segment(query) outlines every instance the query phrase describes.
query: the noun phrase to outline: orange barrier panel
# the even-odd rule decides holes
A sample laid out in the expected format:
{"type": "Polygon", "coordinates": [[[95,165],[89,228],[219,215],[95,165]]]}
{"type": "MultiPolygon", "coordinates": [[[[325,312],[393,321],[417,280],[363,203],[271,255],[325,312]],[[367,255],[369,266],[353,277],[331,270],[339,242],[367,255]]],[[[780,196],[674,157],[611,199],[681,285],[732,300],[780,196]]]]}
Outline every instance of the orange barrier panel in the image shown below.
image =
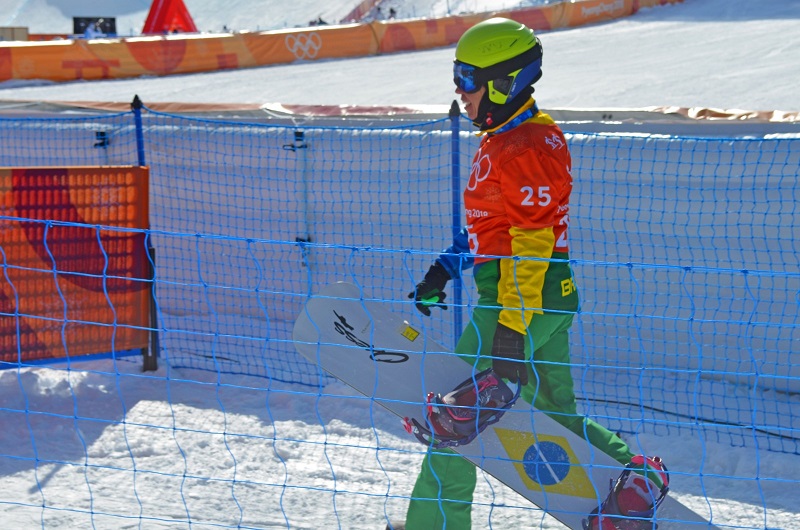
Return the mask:
{"type": "Polygon", "coordinates": [[[371,25],[378,41],[380,53],[388,53],[400,51],[419,50],[445,46],[455,44],[463,33],[470,27],[487,18],[487,14],[483,13],[426,20],[422,19],[394,22],[374,21],[371,25]]]}
{"type": "Polygon", "coordinates": [[[129,350],[148,347],[150,296],[148,278],[150,269],[143,233],[87,225],[144,229],[148,227],[148,167],[70,167],[66,168],[0,168],[0,229],[2,233],[3,273],[0,277],[0,361],[15,362],[129,350]]]}
{"type": "Polygon", "coordinates": [[[373,55],[378,53],[378,45],[371,27],[366,24],[316,27],[303,30],[289,30],[272,32],[243,34],[241,36],[256,65],[263,65],[293,62],[297,60],[306,60],[340,58],[373,55]]]}
{"type": "Polygon", "coordinates": [[[379,42],[379,53],[425,49],[453,45],[467,29],[481,21],[494,16],[501,16],[513,19],[523,23],[536,30],[548,30],[600,22],[634,14],[641,8],[682,2],[684,0],[582,0],[578,2],[564,2],[514,10],[471,14],[427,20],[410,20],[397,22],[375,21],[370,24],[379,42]]]}
{"type": "Polygon", "coordinates": [[[295,61],[365,56],[393,52],[426,49],[454,44],[468,27],[492,16],[507,16],[539,30],[576,26],[631,15],[641,8],[679,2],[683,0],[584,0],[580,2],[566,2],[510,11],[472,14],[431,20],[377,21],[366,24],[323,26],[278,31],[217,35],[184,34],[114,39],[0,43],[0,81],[12,79],[46,79],[55,81],[90,80],[158,75],[180,74],[287,63],[295,61]]]}
{"type": "Polygon", "coordinates": [[[378,49],[374,34],[368,25],[352,25],[348,26],[322,27],[300,31],[296,30],[228,35],[178,35],[139,37],[126,39],[71,40],[52,42],[0,43],[0,81],[11,79],[47,79],[56,81],[87,80],[190,73],[285,63],[301,60],[327,59],[377,54],[378,49]]]}

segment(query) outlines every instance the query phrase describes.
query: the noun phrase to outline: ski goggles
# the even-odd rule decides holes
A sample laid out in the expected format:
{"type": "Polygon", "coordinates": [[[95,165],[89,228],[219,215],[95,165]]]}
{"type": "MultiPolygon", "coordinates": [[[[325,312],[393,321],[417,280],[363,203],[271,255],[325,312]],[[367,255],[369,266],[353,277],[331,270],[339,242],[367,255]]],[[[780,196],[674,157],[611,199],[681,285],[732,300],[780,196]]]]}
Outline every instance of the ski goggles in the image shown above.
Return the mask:
{"type": "Polygon", "coordinates": [[[457,88],[467,93],[473,93],[479,91],[480,85],[476,77],[476,73],[479,69],[477,67],[455,60],[453,70],[454,76],[453,80],[457,88]]]}
{"type": "Polygon", "coordinates": [[[477,92],[483,85],[487,85],[492,99],[492,92],[498,92],[492,100],[496,103],[503,104],[517,94],[519,89],[510,94],[519,75],[519,87],[530,85],[539,79],[541,71],[542,47],[537,37],[535,46],[512,59],[482,68],[455,59],[453,69],[454,76],[453,80],[457,88],[467,93],[477,92]]]}

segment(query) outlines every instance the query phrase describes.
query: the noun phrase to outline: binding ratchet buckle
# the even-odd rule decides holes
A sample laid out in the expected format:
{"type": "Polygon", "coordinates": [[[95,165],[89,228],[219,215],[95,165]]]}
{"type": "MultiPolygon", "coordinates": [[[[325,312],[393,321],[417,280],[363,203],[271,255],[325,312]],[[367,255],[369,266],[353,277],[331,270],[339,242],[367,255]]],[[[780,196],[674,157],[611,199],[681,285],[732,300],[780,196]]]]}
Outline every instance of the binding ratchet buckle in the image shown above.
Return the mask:
{"type": "Polygon", "coordinates": [[[491,368],[469,378],[443,397],[432,392],[427,394],[426,420],[424,425],[414,418],[403,418],[403,424],[405,429],[422,443],[435,448],[444,448],[465,445],[469,443],[488,426],[497,422],[514,404],[519,397],[522,386],[516,385],[516,390],[512,390],[491,368]]]}

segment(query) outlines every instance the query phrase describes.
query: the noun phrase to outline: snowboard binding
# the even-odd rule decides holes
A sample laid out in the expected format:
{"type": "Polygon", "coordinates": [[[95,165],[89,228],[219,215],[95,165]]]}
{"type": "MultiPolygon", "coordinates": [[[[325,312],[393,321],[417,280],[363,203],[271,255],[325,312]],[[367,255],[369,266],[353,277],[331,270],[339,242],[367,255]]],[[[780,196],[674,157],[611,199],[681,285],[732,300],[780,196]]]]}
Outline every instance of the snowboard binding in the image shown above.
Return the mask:
{"type": "Polygon", "coordinates": [[[488,369],[469,378],[460,384],[452,391],[444,396],[436,395],[431,391],[427,396],[427,411],[425,425],[413,418],[403,418],[403,424],[407,432],[414,435],[421,443],[437,449],[465,445],[469,443],[488,426],[500,420],[507,410],[511,408],[519,397],[522,388],[519,384],[514,392],[493,370],[488,369]]]}
{"type": "Polygon", "coordinates": [[[583,530],[655,530],[658,526],[653,520],[657,509],[665,499],[669,489],[669,474],[660,457],[648,457],[636,455],[615,481],[611,481],[609,494],[605,501],[583,521],[583,530]],[[661,489],[650,479],[639,473],[645,469],[648,475],[658,474],[662,484],[661,489]]]}

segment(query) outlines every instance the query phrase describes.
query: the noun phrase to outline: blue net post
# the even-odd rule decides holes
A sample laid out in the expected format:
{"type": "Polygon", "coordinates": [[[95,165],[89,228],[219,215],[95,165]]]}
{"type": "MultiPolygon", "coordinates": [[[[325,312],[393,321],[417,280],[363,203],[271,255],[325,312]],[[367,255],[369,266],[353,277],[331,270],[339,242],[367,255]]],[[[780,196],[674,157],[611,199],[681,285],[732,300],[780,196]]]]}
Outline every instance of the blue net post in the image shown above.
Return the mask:
{"type": "MultiPolygon", "coordinates": [[[[460,119],[461,115],[459,106],[457,101],[453,100],[449,113],[449,117],[451,121],[451,151],[452,201],[452,233],[454,240],[461,230],[461,198],[460,175],[460,148],[459,144],[460,130],[460,119]]],[[[461,311],[462,303],[462,287],[461,282],[453,282],[454,330],[453,336],[457,338],[463,329],[462,322],[462,315],[461,311]]]]}
{"type": "Polygon", "coordinates": [[[137,147],[137,162],[139,166],[146,166],[144,143],[144,138],[141,111],[143,104],[138,95],[135,95],[131,104],[131,108],[134,116],[136,141],[137,147]]]}
{"type": "MultiPolygon", "coordinates": [[[[156,272],[155,251],[148,233],[146,237],[146,249],[149,267],[149,274],[152,284],[150,291],[150,347],[142,349],[143,361],[143,371],[156,371],[158,367],[158,355],[160,348],[158,334],[158,322],[155,291],[156,282],[155,277],[156,272]]],[[[134,116],[137,151],[137,162],[139,166],[146,166],[143,128],[141,111],[144,104],[136,94],[130,106],[134,116]]]]}

